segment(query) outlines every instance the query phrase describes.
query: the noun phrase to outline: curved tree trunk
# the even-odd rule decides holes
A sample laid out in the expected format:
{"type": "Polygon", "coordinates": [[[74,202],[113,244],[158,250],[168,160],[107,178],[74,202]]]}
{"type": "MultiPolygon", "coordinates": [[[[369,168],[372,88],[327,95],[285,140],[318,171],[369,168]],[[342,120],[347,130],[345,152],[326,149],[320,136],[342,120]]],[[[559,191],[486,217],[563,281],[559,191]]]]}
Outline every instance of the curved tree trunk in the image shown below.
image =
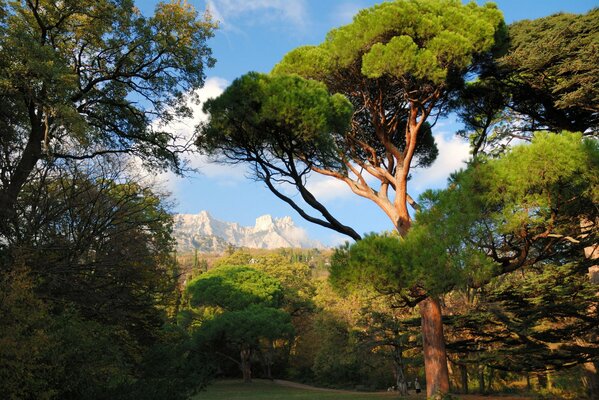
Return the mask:
{"type": "Polygon", "coordinates": [[[429,297],[419,303],[419,307],[421,316],[423,343],[423,348],[426,382],[426,389],[427,397],[430,397],[437,393],[447,393],[449,390],[449,377],[442,320],[441,308],[438,300],[432,297],[429,297]]]}

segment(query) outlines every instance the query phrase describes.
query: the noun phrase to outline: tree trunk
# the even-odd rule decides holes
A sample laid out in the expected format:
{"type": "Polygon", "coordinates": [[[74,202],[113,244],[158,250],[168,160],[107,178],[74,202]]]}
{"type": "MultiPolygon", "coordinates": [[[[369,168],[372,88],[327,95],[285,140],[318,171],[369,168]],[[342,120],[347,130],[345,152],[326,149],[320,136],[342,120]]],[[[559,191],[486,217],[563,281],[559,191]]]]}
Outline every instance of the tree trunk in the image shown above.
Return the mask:
{"type": "Polygon", "coordinates": [[[548,383],[547,376],[545,372],[539,372],[537,375],[538,385],[540,389],[546,389],[548,385],[548,383]]]}
{"type": "Polygon", "coordinates": [[[241,360],[241,364],[240,364],[242,372],[244,382],[248,383],[251,382],[251,349],[245,348],[244,347],[241,351],[240,356],[241,360]]]}
{"type": "Polygon", "coordinates": [[[492,385],[493,387],[494,375],[494,369],[489,367],[488,370],[488,377],[487,390],[489,393],[493,392],[492,385]]]}
{"type": "Polygon", "coordinates": [[[461,387],[462,393],[467,394],[469,390],[468,385],[468,373],[466,364],[459,364],[461,381],[461,387]]]}
{"type": "Polygon", "coordinates": [[[479,391],[481,394],[485,393],[485,385],[484,370],[484,366],[483,364],[479,364],[478,367],[478,373],[479,387],[479,391]]]}
{"type": "Polygon", "coordinates": [[[400,395],[404,396],[408,395],[407,381],[404,370],[403,356],[402,352],[402,348],[398,346],[395,348],[394,363],[395,363],[396,387],[400,395]]]}
{"type": "Polygon", "coordinates": [[[19,161],[12,172],[7,186],[0,190],[0,221],[4,223],[13,217],[15,205],[22,189],[42,154],[42,149],[41,145],[43,138],[43,130],[39,122],[39,118],[30,104],[29,111],[32,128],[26,145],[19,161]]]}
{"type": "Polygon", "coordinates": [[[438,300],[430,297],[418,303],[420,308],[423,343],[423,349],[425,369],[427,398],[437,393],[448,393],[449,389],[449,377],[442,320],[441,308],[438,300]]]}
{"type": "Polygon", "coordinates": [[[587,384],[587,388],[588,398],[592,400],[599,400],[599,362],[589,362],[584,364],[585,376],[587,384]]]}

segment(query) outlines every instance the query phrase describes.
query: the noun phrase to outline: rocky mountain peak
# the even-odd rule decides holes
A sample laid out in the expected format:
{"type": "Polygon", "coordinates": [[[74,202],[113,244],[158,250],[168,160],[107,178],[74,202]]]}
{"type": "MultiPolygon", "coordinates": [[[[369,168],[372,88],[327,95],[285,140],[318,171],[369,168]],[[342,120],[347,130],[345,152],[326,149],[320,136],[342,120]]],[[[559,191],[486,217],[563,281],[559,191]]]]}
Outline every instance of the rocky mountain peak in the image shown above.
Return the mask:
{"type": "Polygon", "coordinates": [[[274,222],[272,216],[267,214],[259,217],[256,220],[254,228],[256,232],[263,231],[267,231],[273,228],[274,226],[274,222]]]}
{"type": "Polygon", "coordinates": [[[174,235],[177,241],[177,247],[179,252],[190,252],[196,249],[203,252],[222,252],[230,245],[240,247],[273,249],[285,247],[306,248],[325,248],[322,244],[316,241],[309,239],[304,229],[296,226],[291,217],[274,218],[270,215],[264,215],[257,218],[254,226],[241,226],[237,223],[221,221],[213,217],[206,210],[196,214],[174,214],[174,235]]]}

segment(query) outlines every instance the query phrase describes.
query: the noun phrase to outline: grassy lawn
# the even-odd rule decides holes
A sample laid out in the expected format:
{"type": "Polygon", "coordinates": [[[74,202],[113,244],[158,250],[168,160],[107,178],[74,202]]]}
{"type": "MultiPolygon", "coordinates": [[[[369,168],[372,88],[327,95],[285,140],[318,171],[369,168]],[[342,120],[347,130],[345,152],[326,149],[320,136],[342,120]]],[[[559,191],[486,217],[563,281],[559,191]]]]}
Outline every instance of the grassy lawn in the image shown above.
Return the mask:
{"type": "Polygon", "coordinates": [[[389,399],[398,399],[397,394],[391,393],[340,393],[302,389],[282,386],[266,381],[260,381],[256,380],[250,384],[244,384],[243,382],[234,380],[230,381],[220,381],[208,387],[207,391],[201,393],[192,399],[197,400],[267,400],[287,399],[300,400],[339,400],[343,399],[358,400],[389,399]]]}

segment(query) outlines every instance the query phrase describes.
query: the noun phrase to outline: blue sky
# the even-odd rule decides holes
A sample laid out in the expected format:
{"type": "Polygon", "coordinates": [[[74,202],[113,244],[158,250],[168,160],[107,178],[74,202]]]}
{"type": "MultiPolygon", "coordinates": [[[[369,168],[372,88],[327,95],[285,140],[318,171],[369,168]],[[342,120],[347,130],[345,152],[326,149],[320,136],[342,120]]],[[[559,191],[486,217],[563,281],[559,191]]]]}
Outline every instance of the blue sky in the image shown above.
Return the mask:
{"type": "MultiPolygon", "coordinates": [[[[209,43],[217,62],[214,68],[207,70],[207,82],[199,94],[202,99],[217,96],[234,79],[250,71],[268,72],[289,51],[301,45],[320,43],[330,29],[350,22],[357,11],[381,2],[370,0],[187,0],[197,9],[202,11],[208,8],[221,25],[209,43]]],[[[166,188],[172,192],[176,213],[195,213],[206,210],[217,219],[238,222],[243,225],[252,225],[258,216],[268,214],[278,217],[289,215],[314,238],[328,245],[343,243],[346,237],[306,222],[288,206],[279,200],[261,183],[247,179],[243,169],[212,164],[194,156],[190,164],[201,171],[182,179],[168,174],[161,177],[166,188]]],[[[311,186],[338,219],[362,233],[388,230],[393,227],[386,216],[373,204],[354,195],[340,183],[315,177],[311,186]]],[[[454,121],[440,121],[433,130],[440,149],[440,155],[436,163],[428,170],[417,171],[409,185],[409,193],[416,198],[424,189],[444,187],[448,174],[461,166],[468,155],[468,145],[454,136],[458,126],[454,121]]],[[[542,17],[557,12],[583,13],[598,5],[596,0],[500,0],[495,2],[503,12],[506,22],[542,17]]],[[[199,105],[194,120],[180,122],[174,128],[190,136],[194,123],[205,118],[199,105]]],[[[150,13],[156,1],[137,0],[137,4],[144,13],[150,13]]]]}

